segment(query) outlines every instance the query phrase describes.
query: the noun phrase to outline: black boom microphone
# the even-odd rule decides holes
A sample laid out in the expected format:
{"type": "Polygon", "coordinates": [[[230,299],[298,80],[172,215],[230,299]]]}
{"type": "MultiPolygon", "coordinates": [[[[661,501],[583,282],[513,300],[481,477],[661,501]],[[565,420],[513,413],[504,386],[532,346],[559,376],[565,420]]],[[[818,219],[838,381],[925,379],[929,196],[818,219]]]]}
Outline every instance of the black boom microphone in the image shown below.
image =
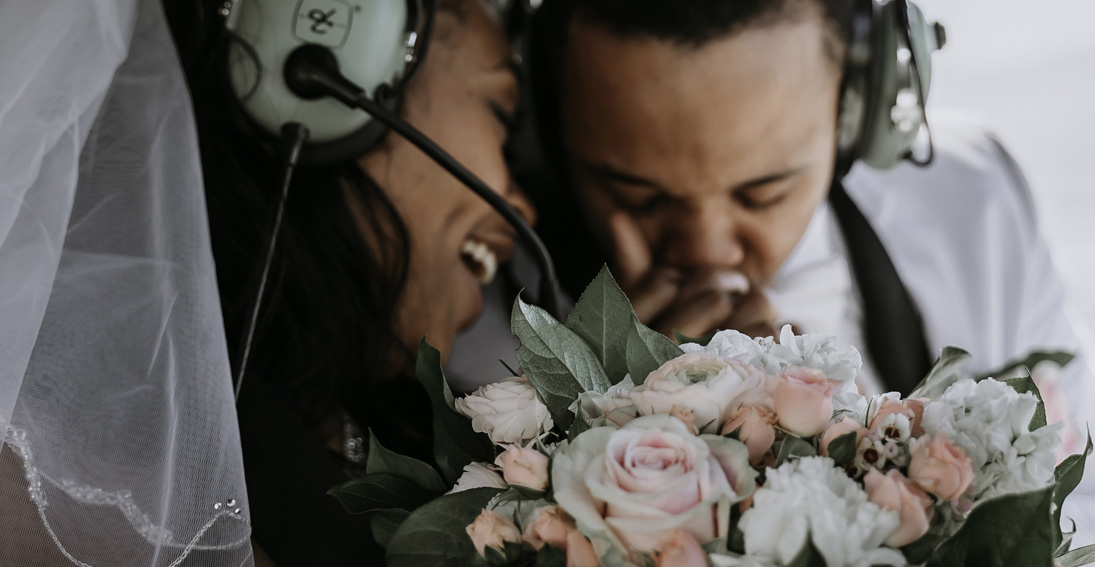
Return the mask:
{"type": "Polygon", "coordinates": [[[335,98],[349,107],[364,111],[412,143],[494,208],[517,232],[519,237],[531,248],[536,257],[541,273],[539,304],[555,318],[560,320],[562,312],[559,300],[560,295],[554,265],[546,247],[534,230],[512,206],[437,144],[419,130],[380,104],[369,98],[365,91],[341,74],[336,56],[331,50],[316,44],[305,44],[294,49],[286,60],[284,68],[284,81],[293,93],[304,99],[313,100],[327,96],[335,98]]]}

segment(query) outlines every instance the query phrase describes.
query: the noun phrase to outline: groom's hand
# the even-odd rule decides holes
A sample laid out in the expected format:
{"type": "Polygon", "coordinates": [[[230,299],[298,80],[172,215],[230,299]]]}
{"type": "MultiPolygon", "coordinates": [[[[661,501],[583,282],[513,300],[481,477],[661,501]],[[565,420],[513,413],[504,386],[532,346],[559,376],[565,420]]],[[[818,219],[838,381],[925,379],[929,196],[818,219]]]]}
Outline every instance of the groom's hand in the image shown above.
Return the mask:
{"type": "Polygon", "coordinates": [[[772,334],[775,316],[767,299],[760,290],[750,291],[748,280],[740,273],[715,268],[694,270],[687,274],[673,267],[655,266],[649,247],[640,229],[628,215],[618,211],[608,219],[615,250],[615,272],[621,287],[630,300],[640,320],[648,326],[670,337],[674,330],[689,336],[701,336],[715,329],[733,328],[743,332],[766,336],[772,334]]]}

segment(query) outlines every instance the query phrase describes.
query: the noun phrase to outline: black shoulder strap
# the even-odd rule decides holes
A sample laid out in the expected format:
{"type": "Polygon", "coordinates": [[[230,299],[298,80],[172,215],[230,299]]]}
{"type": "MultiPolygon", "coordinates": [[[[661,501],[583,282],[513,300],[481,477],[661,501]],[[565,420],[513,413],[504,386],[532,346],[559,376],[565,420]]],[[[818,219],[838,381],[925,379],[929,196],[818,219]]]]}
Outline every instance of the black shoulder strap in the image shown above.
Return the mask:
{"type": "Polygon", "coordinates": [[[829,200],[846,241],[849,259],[864,303],[864,339],[880,378],[886,388],[908,395],[931,369],[931,360],[920,315],[883,245],[865,217],[838,181],[832,187],[829,200]]]}

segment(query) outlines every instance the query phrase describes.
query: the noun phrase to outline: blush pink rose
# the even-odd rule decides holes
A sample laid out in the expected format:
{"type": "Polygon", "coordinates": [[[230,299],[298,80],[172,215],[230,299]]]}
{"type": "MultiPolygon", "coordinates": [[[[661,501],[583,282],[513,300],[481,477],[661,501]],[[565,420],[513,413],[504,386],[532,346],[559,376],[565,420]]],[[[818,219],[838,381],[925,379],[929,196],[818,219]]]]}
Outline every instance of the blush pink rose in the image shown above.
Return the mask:
{"type": "Polygon", "coordinates": [[[925,490],[948,502],[956,500],[967,490],[973,479],[971,461],[962,449],[953,444],[945,435],[938,434],[933,437],[921,437],[913,443],[907,476],[925,490]]]}
{"type": "Polygon", "coordinates": [[[900,520],[898,528],[883,542],[890,547],[901,547],[917,540],[927,533],[934,510],[933,502],[921,487],[896,470],[891,470],[884,475],[876,469],[870,469],[864,478],[864,485],[869,500],[882,508],[897,512],[900,520]]]}
{"type": "Polygon", "coordinates": [[[548,545],[566,552],[566,567],[599,567],[599,560],[591,543],[578,529],[574,519],[561,508],[555,505],[551,505],[541,508],[537,513],[535,519],[526,529],[522,539],[538,551],[546,545],[548,545]]]}
{"type": "Polygon", "coordinates": [[[712,357],[702,353],[689,353],[670,360],[649,374],[643,384],[634,388],[629,394],[640,415],[669,414],[674,411],[691,412],[695,425],[701,432],[714,434],[720,430],[724,416],[733,401],[741,395],[751,390],[763,388],[766,375],[754,367],[729,358],[712,357]]]}
{"type": "Polygon", "coordinates": [[[860,440],[869,432],[856,420],[846,415],[842,415],[824,431],[819,443],[820,454],[823,456],[829,456],[829,447],[834,440],[849,433],[857,432],[856,447],[858,447],[860,440]]]}
{"type": "Polygon", "coordinates": [[[638,418],[619,429],[607,427],[588,430],[555,454],[551,476],[556,502],[582,525],[584,533],[595,541],[606,540],[611,547],[619,547],[631,554],[655,552],[663,547],[674,531],[683,531],[703,543],[728,535],[731,506],[749,496],[755,489],[756,472],[749,464],[748,448],[739,441],[715,435],[694,435],[682,421],[667,415],[653,415],[638,418]]]}
{"type": "Polygon", "coordinates": [[[744,406],[731,414],[731,419],[723,427],[721,433],[725,435],[738,431],[738,439],[746,445],[749,451],[750,463],[755,466],[759,464],[775,442],[776,432],[774,426],[777,420],[775,413],[764,406],[744,406]]]}
{"type": "Polygon", "coordinates": [[[549,480],[548,473],[548,467],[549,461],[548,457],[531,447],[525,448],[515,445],[510,445],[498,458],[497,463],[502,467],[503,477],[507,484],[514,485],[519,485],[542,491],[547,489],[549,480]]]}
{"type": "Polygon", "coordinates": [[[925,432],[921,424],[925,403],[931,401],[923,398],[913,398],[901,400],[883,397],[869,424],[867,429],[875,430],[887,416],[895,414],[905,415],[909,419],[911,436],[916,437],[922,436],[925,432]]]}
{"type": "Polygon", "coordinates": [[[478,553],[485,557],[485,548],[490,547],[502,551],[506,542],[521,543],[521,534],[513,522],[490,510],[483,510],[473,523],[467,526],[466,531],[478,553]]]}
{"type": "Polygon", "coordinates": [[[690,535],[681,531],[673,531],[666,543],[656,554],[656,560],[655,567],[707,567],[708,563],[707,555],[697,541],[690,535]]]}
{"type": "Polygon", "coordinates": [[[770,378],[768,389],[772,396],[779,425],[790,433],[802,437],[810,437],[821,433],[832,418],[833,412],[832,397],[838,386],[837,382],[830,380],[820,371],[801,367],[792,367],[770,378]]]}

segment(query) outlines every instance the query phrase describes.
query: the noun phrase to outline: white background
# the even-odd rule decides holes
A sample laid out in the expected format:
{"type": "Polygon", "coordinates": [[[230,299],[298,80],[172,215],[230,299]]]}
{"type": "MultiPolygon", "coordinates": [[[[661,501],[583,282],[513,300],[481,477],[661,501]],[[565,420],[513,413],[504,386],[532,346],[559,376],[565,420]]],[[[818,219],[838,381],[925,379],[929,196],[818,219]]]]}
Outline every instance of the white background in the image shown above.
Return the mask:
{"type": "Polygon", "coordinates": [[[934,57],[934,78],[928,107],[965,109],[975,114],[1001,138],[1025,170],[1035,194],[1043,230],[1053,249],[1055,261],[1067,284],[1077,313],[1088,329],[1095,328],[1095,0],[919,0],[919,4],[929,19],[941,21],[948,30],[948,45],[934,57]]]}

